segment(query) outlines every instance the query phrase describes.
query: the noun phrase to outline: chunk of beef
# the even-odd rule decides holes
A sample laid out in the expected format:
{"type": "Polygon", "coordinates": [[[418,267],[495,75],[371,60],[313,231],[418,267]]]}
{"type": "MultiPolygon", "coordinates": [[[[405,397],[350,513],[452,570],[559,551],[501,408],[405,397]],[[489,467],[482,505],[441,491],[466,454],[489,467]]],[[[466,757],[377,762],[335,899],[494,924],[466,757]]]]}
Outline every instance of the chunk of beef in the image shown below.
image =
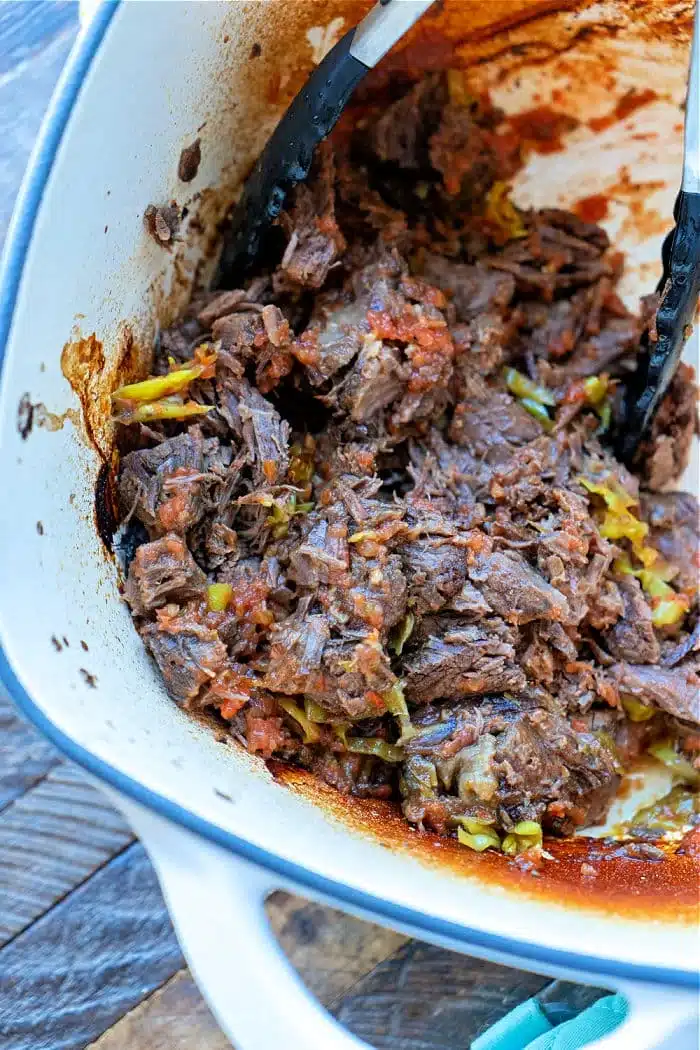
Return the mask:
{"type": "Polygon", "coordinates": [[[328,606],[328,614],[340,630],[344,625],[363,630],[370,628],[374,630],[387,631],[401,620],[405,614],[407,606],[407,582],[402,569],[402,561],[397,554],[389,554],[380,550],[377,557],[363,557],[353,552],[350,557],[350,572],[329,594],[325,600],[328,606]]]}
{"type": "Polygon", "coordinates": [[[450,196],[458,196],[461,204],[470,204],[477,208],[493,184],[503,166],[496,153],[492,135],[479,126],[471,109],[460,104],[448,104],[442,112],[439,127],[430,137],[429,148],[431,165],[441,174],[446,193],[450,196]]]}
{"type": "Polygon", "coordinates": [[[130,453],[121,460],[118,487],[121,511],[125,516],[132,513],[154,534],[169,532],[184,533],[200,521],[207,508],[206,494],[212,480],[208,475],[212,469],[223,472],[230,459],[230,450],[222,449],[217,439],[203,439],[200,429],[194,426],[190,430],[164,441],[152,448],[139,450],[130,453]]]}
{"type": "Polygon", "coordinates": [[[619,785],[613,754],[591,734],[575,732],[569,723],[557,713],[539,709],[521,710],[508,728],[496,738],[493,766],[498,785],[498,802],[501,812],[514,822],[526,819],[541,820],[545,826],[560,833],[571,833],[574,828],[598,823],[603,819],[619,785]]]}
{"type": "MultiPolygon", "coordinates": [[[[256,351],[256,346],[261,345],[265,334],[264,324],[260,308],[248,308],[225,314],[213,320],[212,325],[212,335],[215,340],[220,341],[223,350],[244,362],[252,358],[256,351]]],[[[222,296],[231,296],[232,292],[224,292],[222,296]]],[[[213,310],[216,305],[216,301],[211,306],[213,310]]]]}
{"type": "Polygon", "coordinates": [[[669,642],[664,648],[661,660],[661,665],[669,667],[673,667],[682,661],[691,654],[700,651],[700,619],[698,619],[692,630],[688,632],[683,632],[679,641],[669,642]]]}
{"type": "Polygon", "coordinates": [[[637,459],[639,470],[648,487],[653,490],[662,489],[668,486],[669,482],[679,478],[688,464],[693,437],[698,433],[698,387],[693,367],[681,362],[654,418],[649,437],[641,444],[637,459]]]}
{"type": "Polygon", "coordinates": [[[428,77],[418,82],[402,97],[389,105],[370,127],[367,140],[369,148],[382,163],[399,166],[403,170],[415,171],[429,167],[428,142],[430,131],[436,127],[445,97],[443,85],[438,77],[428,77]]]}
{"type": "Polygon", "coordinates": [[[557,389],[564,387],[573,380],[590,376],[603,372],[619,374],[618,364],[629,355],[636,352],[641,334],[640,325],[636,318],[630,316],[625,318],[614,318],[608,321],[599,333],[579,343],[576,354],[564,364],[549,367],[541,372],[544,378],[550,388],[557,389]]]}
{"type": "Polygon", "coordinates": [[[515,282],[511,275],[502,273],[477,265],[468,265],[455,262],[434,254],[426,254],[423,271],[425,279],[437,287],[451,294],[451,299],[455,306],[458,320],[467,322],[485,313],[502,314],[508,307],[513,297],[515,289],[515,282]]]}
{"type": "Polygon", "coordinates": [[[700,725],[700,674],[697,667],[692,664],[681,664],[675,667],[664,667],[618,663],[610,668],[608,672],[611,680],[621,695],[628,695],[646,704],[660,709],[677,718],[700,725]]]}
{"type": "Polygon", "coordinates": [[[377,717],[387,712],[385,696],[396,682],[386,650],[373,635],[358,638],[333,639],[327,643],[323,656],[323,675],[317,679],[316,688],[307,694],[334,717],[353,721],[377,717]]]}
{"type": "Polygon", "coordinates": [[[278,625],[272,634],[269,661],[262,685],[271,691],[290,695],[317,693],[321,687],[321,664],[324,649],[330,637],[330,631],[326,618],[320,615],[297,615],[278,625]]]}
{"type": "MultiPolygon", "coordinates": [[[[408,581],[408,591],[411,605],[417,615],[421,616],[430,611],[435,612],[442,608],[450,599],[456,599],[466,582],[466,561],[464,549],[434,538],[422,538],[403,545],[401,551],[404,573],[408,581]]],[[[464,600],[468,603],[469,595],[465,593],[464,600]]]]}
{"type": "Polygon", "coordinates": [[[310,325],[292,347],[293,354],[306,369],[310,382],[317,387],[349,364],[359,353],[365,337],[369,332],[369,325],[366,319],[366,306],[363,301],[333,294],[317,300],[310,325]]]}
{"type": "Polygon", "coordinates": [[[424,726],[406,746],[409,755],[402,780],[403,810],[407,819],[445,832],[461,816],[499,824],[508,829],[521,820],[538,820],[551,830],[568,834],[577,826],[602,820],[620,781],[615,773],[613,755],[589,732],[575,732],[562,716],[523,700],[496,698],[445,706],[429,714],[424,726]]]}
{"type": "Polygon", "coordinates": [[[195,561],[181,537],[171,534],[149,543],[142,544],[137,550],[131,563],[124,593],[135,615],[145,616],[168,603],[181,603],[190,599],[203,596],[206,589],[206,577],[195,561]]]}
{"type": "Polygon", "coordinates": [[[449,433],[451,440],[467,448],[475,459],[490,464],[497,464],[508,460],[514,447],[524,445],[541,436],[541,425],[512,397],[505,393],[491,389],[480,378],[470,373],[464,395],[456,407],[449,433]]]}
{"type": "Polygon", "coordinates": [[[700,514],[697,501],[691,494],[677,492],[648,494],[644,492],[641,497],[641,515],[650,525],[650,543],[661,555],[666,562],[678,570],[673,584],[691,595],[697,595],[700,571],[700,514]]]}
{"type": "Polygon", "coordinates": [[[341,404],[344,409],[354,421],[364,423],[376,416],[399,396],[404,388],[406,380],[406,372],[402,365],[400,355],[398,350],[375,339],[367,338],[364,342],[351,373],[342,385],[341,404]]]}
{"type": "Polygon", "coordinates": [[[455,347],[456,358],[466,358],[470,366],[476,368],[481,375],[487,376],[495,372],[509,357],[514,329],[511,321],[506,321],[496,313],[491,312],[481,314],[467,324],[456,325],[451,328],[451,334],[455,347]]]}
{"type": "Polygon", "coordinates": [[[453,699],[460,696],[505,691],[517,691],[525,687],[525,678],[522,669],[515,664],[515,651],[512,634],[501,621],[486,620],[480,624],[468,624],[448,632],[442,637],[432,637],[416,652],[406,657],[403,663],[405,680],[405,695],[412,703],[424,703],[441,698],[453,699]]]}
{"type": "Polygon", "coordinates": [[[171,696],[180,703],[187,703],[196,697],[204,685],[212,681],[227,659],[227,652],[216,631],[201,623],[195,615],[186,612],[178,616],[160,615],[156,623],[148,623],[140,632],[158,666],[171,696]]]}
{"type": "Polygon", "coordinates": [[[288,445],[290,430],[289,424],[280,415],[273,405],[245,380],[229,377],[220,387],[220,410],[229,424],[245,444],[257,486],[275,485],[284,479],[289,465],[288,445]]]}
{"type": "Polygon", "coordinates": [[[342,584],[349,569],[349,550],[347,540],[347,526],[343,515],[335,514],[329,515],[330,520],[313,511],[304,523],[302,542],[291,554],[288,576],[299,586],[311,590],[316,590],[322,584],[342,584]]]}
{"type": "Polygon", "coordinates": [[[598,255],[606,251],[610,244],[608,235],[602,227],[595,223],[588,222],[579,218],[572,212],[563,209],[545,208],[538,211],[538,218],[541,223],[554,227],[575,238],[580,242],[585,242],[593,248],[598,255]]]}
{"type": "Polygon", "coordinates": [[[335,166],[332,146],[327,141],[322,143],[316,151],[311,180],[296,185],[291,194],[291,204],[281,221],[288,234],[289,240],[278,273],[287,281],[304,288],[319,289],[323,286],[330,268],[346,248],[345,239],[336,222],[334,203],[334,185],[335,166]]]}
{"type": "Polygon", "coordinates": [[[393,793],[392,781],[394,773],[388,764],[374,760],[370,757],[357,754],[345,753],[336,754],[326,751],[321,754],[314,754],[311,767],[314,774],[343,794],[351,795],[362,798],[390,798],[393,793]]]}
{"type": "Polygon", "coordinates": [[[520,624],[539,619],[566,621],[569,611],[567,601],[563,594],[550,584],[516,551],[496,552],[476,555],[468,569],[469,578],[478,588],[492,609],[509,622],[520,624]]]}
{"type": "Polygon", "coordinates": [[[570,299],[561,299],[551,303],[544,303],[537,301],[527,301],[519,306],[524,319],[522,341],[524,349],[536,358],[543,357],[547,359],[557,360],[565,357],[574,350],[585,325],[588,304],[585,292],[579,292],[570,299]]]}
{"type": "Polygon", "coordinates": [[[605,636],[607,645],[611,653],[616,659],[641,664],[657,664],[660,657],[659,643],[654,630],[650,607],[644,596],[639,582],[633,578],[619,581],[618,586],[622,596],[624,607],[623,616],[605,636]]]}

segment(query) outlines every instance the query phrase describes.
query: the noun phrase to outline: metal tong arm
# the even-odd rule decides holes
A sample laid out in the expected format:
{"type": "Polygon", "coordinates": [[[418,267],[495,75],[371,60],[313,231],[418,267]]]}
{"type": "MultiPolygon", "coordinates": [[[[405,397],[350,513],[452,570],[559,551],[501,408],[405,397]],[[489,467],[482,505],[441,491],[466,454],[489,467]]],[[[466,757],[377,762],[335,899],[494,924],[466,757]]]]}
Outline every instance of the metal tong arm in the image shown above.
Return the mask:
{"type": "Polygon", "coordinates": [[[666,237],[662,249],[663,274],[656,291],[662,295],[656,318],[654,337],[649,339],[642,352],[637,370],[629,386],[625,411],[624,433],[620,434],[618,452],[623,461],[632,466],[641,441],[648,432],[656,412],[675,373],[697,309],[700,284],[700,12],[696,6],[690,64],[685,119],[684,154],[682,185],[674,207],[675,226],[666,237]]]}

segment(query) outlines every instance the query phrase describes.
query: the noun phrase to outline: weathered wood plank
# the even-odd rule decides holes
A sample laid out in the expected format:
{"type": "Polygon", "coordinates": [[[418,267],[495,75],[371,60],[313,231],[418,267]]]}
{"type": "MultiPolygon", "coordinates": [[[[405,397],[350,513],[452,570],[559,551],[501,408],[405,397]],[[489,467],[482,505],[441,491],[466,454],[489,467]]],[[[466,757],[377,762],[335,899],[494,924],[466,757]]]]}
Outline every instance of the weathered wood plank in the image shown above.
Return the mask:
{"type": "Polygon", "coordinates": [[[270,899],[267,906],[271,924],[283,949],[293,965],[300,973],[310,990],[324,1002],[330,1002],[353,986],[356,981],[408,941],[405,936],[318,904],[303,901],[286,893],[276,893],[270,899]]]}
{"type": "Polygon", "coordinates": [[[357,984],[352,992],[331,1004],[332,1011],[343,1024],[378,1050],[453,1050],[457,1047],[468,1047],[473,1039],[516,1005],[538,991],[548,982],[541,977],[477,960],[412,940],[357,984]]]}
{"type": "Polygon", "coordinates": [[[133,836],[121,817],[77,767],[63,762],[21,798],[10,805],[0,817],[0,946],[17,934],[87,878],[132,840],[133,836]]]}
{"type": "Polygon", "coordinates": [[[135,843],[10,943],[0,952],[0,1045],[3,1050],[78,1050],[91,1042],[185,965],[174,935],[154,873],[142,847],[135,843]]]}
{"type": "Polygon", "coordinates": [[[29,2],[0,5],[0,72],[5,72],[29,60],[53,38],[69,29],[77,29],[78,19],[78,4],[64,0],[32,0],[29,2]]]}
{"type": "Polygon", "coordinates": [[[22,795],[61,762],[61,755],[27,723],[19,717],[8,698],[0,690],[0,813],[14,800],[22,795]]]}
{"type": "MultiPolygon", "coordinates": [[[[272,926],[291,962],[295,966],[310,989],[325,1003],[339,997],[406,941],[405,937],[322,906],[304,901],[285,893],[277,893],[268,901],[268,913],[272,926]]],[[[229,1045],[205,1004],[189,972],[184,970],[95,1041],[90,1050],[227,1050],[229,1045]]]]}
{"type": "Polygon", "coordinates": [[[231,1050],[231,1044],[222,1032],[202,997],[189,971],[183,969],[163,987],[125,1016],[88,1048],[88,1050],[231,1050]]]}
{"type": "MultiPolygon", "coordinates": [[[[2,16],[0,46],[0,247],[4,240],[17,191],[31,150],[52,92],[69,52],[77,30],[78,4],[55,5],[59,10],[52,15],[50,33],[45,33],[46,12],[29,16],[29,10],[36,6],[32,3],[0,4],[2,16]],[[32,29],[32,37],[28,45],[22,45],[20,31],[32,29]]],[[[44,8],[54,8],[53,3],[39,5],[44,8]]]]}

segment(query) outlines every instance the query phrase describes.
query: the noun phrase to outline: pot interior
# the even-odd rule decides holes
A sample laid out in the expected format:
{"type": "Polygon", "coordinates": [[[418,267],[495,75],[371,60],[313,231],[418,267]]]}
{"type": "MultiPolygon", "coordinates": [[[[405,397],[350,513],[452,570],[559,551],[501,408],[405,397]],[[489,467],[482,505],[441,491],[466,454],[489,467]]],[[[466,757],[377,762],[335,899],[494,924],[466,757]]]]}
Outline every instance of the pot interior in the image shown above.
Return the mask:
{"type": "MultiPolygon", "coordinates": [[[[169,325],[213,267],[222,220],[274,124],[323,52],[371,5],[339,0],[241,3],[124,4],[117,10],[79,94],[44,189],[22,275],[3,371],[0,542],[0,621],[7,660],[33,710],[76,756],[129,792],[134,784],[213,828],[352,890],[457,924],[567,951],[575,937],[579,952],[682,969],[693,966],[697,868],[690,855],[640,867],[587,839],[559,844],[552,865],[537,879],[489,855],[478,856],[410,830],[386,805],[347,801],[297,773],[272,772],[178,710],[166,694],[120,599],[118,565],[100,536],[109,532],[107,484],[113,446],[109,394],[121,379],[144,370],[156,327],[169,325]],[[142,218],[146,206],[174,200],[185,211],[180,240],[167,251],[145,233],[142,218]],[[199,138],[202,159],[195,179],[185,185],[176,175],[181,151],[199,138]],[[660,921],[651,934],[646,920],[652,906],[660,921]],[[584,861],[596,870],[596,878],[580,878],[584,861]]],[[[446,68],[464,68],[476,90],[486,90],[507,113],[527,113],[535,144],[513,190],[521,206],[571,206],[583,200],[606,201],[602,223],[627,259],[623,295],[631,303],[654,288],[660,272],[660,244],[670,224],[681,169],[683,105],[693,4],[647,0],[555,3],[550,0],[445,0],[434,8],[372,77],[371,88],[380,94],[388,76],[446,68]],[[548,138],[554,114],[568,114],[570,131],[548,138]]],[[[697,489],[697,458],[683,485],[697,489]]],[[[694,364],[698,343],[691,341],[685,355],[694,364]]]]}

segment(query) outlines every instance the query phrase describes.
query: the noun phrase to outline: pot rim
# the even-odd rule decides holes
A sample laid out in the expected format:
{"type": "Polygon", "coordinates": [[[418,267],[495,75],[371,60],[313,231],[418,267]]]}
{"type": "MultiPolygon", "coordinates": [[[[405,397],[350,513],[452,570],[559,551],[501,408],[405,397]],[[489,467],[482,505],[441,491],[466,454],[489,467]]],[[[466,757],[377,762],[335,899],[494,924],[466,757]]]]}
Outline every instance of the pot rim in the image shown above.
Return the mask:
{"type": "MultiPolygon", "coordinates": [[[[22,714],[68,758],[120,793],[177,824],[317,896],[332,899],[352,910],[375,916],[390,926],[408,928],[432,941],[447,941],[466,952],[477,948],[486,952],[514,957],[547,969],[564,970],[620,980],[632,980],[693,989],[700,987],[700,975],[696,971],[611,960],[490,933],[380,898],[279,856],[209,822],[129,776],[97,756],[60,730],[23,686],[12,667],[0,639],[0,680],[22,714]]],[[[0,373],[1,377],[24,267],[46,185],[85,78],[107,36],[113,18],[121,6],[121,0],[104,0],[79,36],[60,79],[40,131],[15,206],[0,267],[0,373]]]]}

